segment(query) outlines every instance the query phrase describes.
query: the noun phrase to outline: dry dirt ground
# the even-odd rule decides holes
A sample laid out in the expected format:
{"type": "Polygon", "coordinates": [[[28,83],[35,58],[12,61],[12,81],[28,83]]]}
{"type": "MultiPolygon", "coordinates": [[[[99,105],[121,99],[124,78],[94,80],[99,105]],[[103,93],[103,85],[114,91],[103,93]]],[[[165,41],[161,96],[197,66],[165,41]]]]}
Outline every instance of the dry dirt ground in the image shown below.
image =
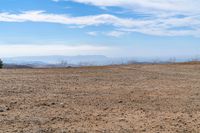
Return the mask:
{"type": "Polygon", "coordinates": [[[70,132],[77,133],[140,133],[144,132],[149,133],[200,133],[200,64],[177,64],[175,65],[130,65],[118,66],[96,67],[75,68],[61,69],[20,69],[0,70],[0,133],[12,132],[21,133],[66,133],[70,132]]]}

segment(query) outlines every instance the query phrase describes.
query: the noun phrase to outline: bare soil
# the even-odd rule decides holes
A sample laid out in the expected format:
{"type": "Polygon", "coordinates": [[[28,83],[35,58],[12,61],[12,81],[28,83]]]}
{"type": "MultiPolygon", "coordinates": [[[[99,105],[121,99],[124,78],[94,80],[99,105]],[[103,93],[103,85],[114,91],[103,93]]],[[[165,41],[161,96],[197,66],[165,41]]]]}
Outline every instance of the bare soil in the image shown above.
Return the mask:
{"type": "Polygon", "coordinates": [[[193,64],[155,65],[131,65],[117,66],[95,67],[74,68],[60,69],[6,69],[0,70],[0,133],[10,133],[14,132],[19,133],[79,133],[156,133],[200,133],[200,64],[195,63],[193,64]]]}

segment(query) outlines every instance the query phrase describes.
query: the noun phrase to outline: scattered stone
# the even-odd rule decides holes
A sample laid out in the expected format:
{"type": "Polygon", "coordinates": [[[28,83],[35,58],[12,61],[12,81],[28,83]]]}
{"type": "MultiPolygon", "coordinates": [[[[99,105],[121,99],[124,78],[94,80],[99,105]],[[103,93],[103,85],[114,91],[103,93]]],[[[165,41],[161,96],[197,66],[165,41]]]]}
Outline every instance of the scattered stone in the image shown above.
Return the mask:
{"type": "Polygon", "coordinates": [[[11,110],[7,107],[0,107],[0,112],[5,112],[11,110]]]}
{"type": "Polygon", "coordinates": [[[119,101],[117,102],[119,103],[123,103],[123,101],[121,100],[119,101]]]}

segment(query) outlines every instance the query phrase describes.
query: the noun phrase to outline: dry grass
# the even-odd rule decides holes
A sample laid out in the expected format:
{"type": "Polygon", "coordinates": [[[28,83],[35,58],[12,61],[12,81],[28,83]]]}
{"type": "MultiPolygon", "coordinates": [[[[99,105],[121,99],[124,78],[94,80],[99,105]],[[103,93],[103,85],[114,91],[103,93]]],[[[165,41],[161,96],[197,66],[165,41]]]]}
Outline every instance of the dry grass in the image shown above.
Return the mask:
{"type": "Polygon", "coordinates": [[[200,132],[200,64],[187,65],[187,64],[181,65],[135,65],[119,66],[97,67],[76,68],[64,69],[30,69],[8,70],[0,70],[0,132],[4,133],[6,132],[45,133],[58,132],[56,133],[67,132],[85,132],[124,133],[143,132],[150,133],[163,132],[196,133],[200,132]]]}

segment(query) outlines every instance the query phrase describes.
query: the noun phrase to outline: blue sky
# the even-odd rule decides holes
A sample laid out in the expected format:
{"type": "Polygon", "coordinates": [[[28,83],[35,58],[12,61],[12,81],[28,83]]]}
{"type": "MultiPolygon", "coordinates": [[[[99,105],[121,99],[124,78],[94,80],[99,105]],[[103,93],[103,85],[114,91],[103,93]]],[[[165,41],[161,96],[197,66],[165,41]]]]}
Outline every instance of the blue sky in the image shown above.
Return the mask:
{"type": "Polygon", "coordinates": [[[194,57],[200,55],[200,0],[130,0],[0,0],[0,57],[27,56],[56,55],[105,55],[111,57],[152,57],[156,58],[185,57],[194,57]]]}

